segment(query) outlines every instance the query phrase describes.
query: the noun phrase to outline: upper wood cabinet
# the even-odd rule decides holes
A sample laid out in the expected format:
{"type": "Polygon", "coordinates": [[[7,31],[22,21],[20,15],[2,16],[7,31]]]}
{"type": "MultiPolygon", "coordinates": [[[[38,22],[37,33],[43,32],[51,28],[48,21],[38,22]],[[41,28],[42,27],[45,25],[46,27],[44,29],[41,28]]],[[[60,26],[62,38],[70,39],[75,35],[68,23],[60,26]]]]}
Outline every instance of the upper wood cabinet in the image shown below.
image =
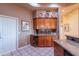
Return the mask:
{"type": "Polygon", "coordinates": [[[34,29],[56,29],[57,25],[57,20],[55,19],[48,19],[44,18],[46,19],[42,18],[37,18],[35,19],[34,20],[34,29]]]}
{"type": "Polygon", "coordinates": [[[41,10],[37,10],[33,12],[33,19],[34,29],[56,29],[57,25],[58,12],[58,9],[53,10],[55,9],[39,9],[41,10]]]}
{"type": "Polygon", "coordinates": [[[57,27],[57,20],[55,19],[51,19],[50,22],[50,28],[52,29],[56,29],[57,27]]]}

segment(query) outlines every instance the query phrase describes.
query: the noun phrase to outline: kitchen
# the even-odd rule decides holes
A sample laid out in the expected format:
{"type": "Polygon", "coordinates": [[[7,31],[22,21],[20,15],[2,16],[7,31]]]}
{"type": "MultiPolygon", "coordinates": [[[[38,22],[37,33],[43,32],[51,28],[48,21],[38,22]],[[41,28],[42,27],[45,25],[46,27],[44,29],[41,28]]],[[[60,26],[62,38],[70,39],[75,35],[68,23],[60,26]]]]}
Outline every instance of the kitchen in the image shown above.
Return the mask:
{"type": "MultiPolygon", "coordinates": [[[[47,5],[45,4],[41,4],[41,5],[43,8],[40,8],[37,9],[36,18],[33,19],[34,28],[35,32],[33,36],[32,34],[32,39],[29,40],[31,40],[31,44],[32,46],[41,47],[54,47],[54,55],[57,56],[65,56],[63,55],[68,56],[79,55],[79,51],[78,53],[79,47],[78,45],[79,41],[79,36],[78,38],[79,34],[78,29],[79,29],[78,24],[79,26],[79,17],[78,19],[79,10],[78,8],[79,4],[75,4],[73,5],[60,8],[56,9],[57,8],[48,8],[46,9],[48,10],[44,9],[44,6],[46,8],[47,5]],[[45,14],[46,10],[48,14],[49,12],[49,14],[48,18],[45,14]],[[55,15],[51,15],[51,11],[52,13],[55,15]],[[47,20],[45,19],[49,19],[49,21],[47,20]],[[41,17],[42,12],[43,14],[41,17]],[[47,22],[47,23],[44,22],[48,21],[47,22]],[[40,10],[41,12],[38,11],[40,10]],[[52,17],[52,22],[51,20],[52,17]],[[76,24],[73,23],[75,22],[76,24]],[[62,28],[62,32],[61,30],[62,28]],[[67,9],[69,10],[66,10],[67,9]],[[47,26],[49,27],[46,27],[47,26]]],[[[35,15],[34,13],[33,17],[35,15]]],[[[35,14],[35,11],[34,12],[35,14]]]]}
{"type": "MultiPolygon", "coordinates": [[[[79,4],[77,3],[26,3],[22,4],[24,3],[21,3],[17,4],[0,4],[0,13],[1,15],[0,21],[3,21],[1,23],[0,29],[2,29],[4,29],[1,26],[3,26],[3,22],[4,23],[8,24],[13,21],[9,21],[9,22],[7,23],[2,20],[1,20],[1,19],[10,18],[7,16],[11,16],[10,19],[14,19],[18,20],[16,22],[14,21],[16,23],[17,31],[18,32],[15,32],[17,37],[17,41],[15,38],[14,44],[12,41],[13,45],[9,45],[12,44],[11,43],[7,41],[7,43],[9,43],[6,48],[5,45],[5,41],[4,44],[2,43],[0,43],[2,46],[1,48],[0,46],[0,49],[3,49],[3,45],[4,45],[4,48],[8,49],[8,45],[9,46],[11,50],[7,50],[9,51],[9,53],[4,56],[7,56],[9,54],[11,57],[13,52],[14,53],[15,56],[20,55],[22,55],[20,54],[16,54],[18,53],[18,49],[21,49],[27,46],[28,51],[31,53],[30,50],[35,49],[39,50],[36,52],[40,52],[39,57],[40,55],[42,56],[40,51],[42,51],[39,49],[43,48],[41,49],[45,48],[44,51],[47,48],[53,50],[53,52],[47,51],[53,54],[50,55],[53,56],[79,56],[79,45],[78,47],[79,43],[79,4]],[[15,52],[16,50],[16,52],[15,54],[12,50],[11,46],[13,46],[15,52]],[[33,48],[29,49],[28,49],[28,45],[29,45],[33,48]],[[6,17],[3,16],[5,15],[6,17]],[[17,43],[15,43],[16,41],[17,43]],[[16,46],[14,45],[16,44],[16,46]],[[2,18],[3,17],[5,18],[2,18]],[[16,18],[13,18],[14,17],[16,18]],[[16,33],[17,33],[19,33],[17,34],[16,33]]],[[[8,30],[9,30],[8,32],[12,33],[14,32],[10,32],[9,27],[8,29],[8,25],[7,25],[8,30]]],[[[21,54],[24,55],[24,56],[31,55],[29,54],[25,55],[27,54],[25,53],[26,54],[21,54]]],[[[2,37],[4,36],[1,37],[1,35],[0,35],[0,39],[3,39],[2,37]]],[[[8,34],[9,36],[7,37],[10,37],[11,35],[9,34],[8,34]]],[[[10,39],[14,36],[12,34],[12,36],[10,39]]],[[[2,31],[2,32],[0,32],[2,34],[3,32],[3,30],[2,31]]],[[[2,40],[0,41],[4,42],[2,40]]],[[[2,51],[2,50],[0,51],[1,53],[2,51]]],[[[44,53],[43,50],[42,52],[44,53]]],[[[36,53],[35,56],[37,55],[36,53]]],[[[12,25],[13,24],[14,24],[13,22],[12,25]]],[[[23,51],[22,53],[24,53],[23,51]]],[[[50,56],[49,54],[48,56],[50,56]]],[[[46,53],[45,54],[46,56],[46,53]]]]}

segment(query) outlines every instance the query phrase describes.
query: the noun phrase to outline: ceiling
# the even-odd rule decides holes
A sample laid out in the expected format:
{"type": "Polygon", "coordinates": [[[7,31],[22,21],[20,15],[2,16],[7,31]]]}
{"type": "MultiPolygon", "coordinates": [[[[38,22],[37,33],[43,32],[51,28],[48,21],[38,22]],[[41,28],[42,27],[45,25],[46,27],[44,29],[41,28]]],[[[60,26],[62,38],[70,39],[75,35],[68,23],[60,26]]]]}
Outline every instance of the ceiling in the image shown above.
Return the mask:
{"type": "MultiPolygon", "coordinates": [[[[56,5],[62,7],[69,6],[74,4],[76,3],[37,3],[41,6],[39,7],[49,7],[50,5],[56,5]]],[[[51,7],[52,7],[53,6],[51,6],[51,7]]]]}
{"type": "Polygon", "coordinates": [[[51,10],[56,11],[58,8],[60,8],[61,14],[65,14],[79,6],[79,4],[78,3],[19,3],[19,5],[20,5],[22,6],[25,7],[25,8],[27,9],[27,8],[31,10],[34,11],[34,10],[45,9],[46,10],[47,9],[48,10],[48,9],[51,9],[51,10]],[[35,4],[34,6],[32,4],[35,4]],[[28,7],[26,8],[26,7],[28,7]]]}
{"type": "Polygon", "coordinates": [[[60,8],[60,11],[61,15],[66,15],[68,13],[73,11],[74,10],[79,8],[79,3],[78,3],[76,4],[75,4],[71,6],[64,7],[60,8]]]}
{"type": "Polygon", "coordinates": [[[32,10],[41,9],[55,9],[56,10],[58,8],[64,7],[76,4],[74,3],[19,3],[19,5],[26,7],[27,7],[32,10]],[[34,4],[34,5],[33,6],[33,4],[34,4]]]}

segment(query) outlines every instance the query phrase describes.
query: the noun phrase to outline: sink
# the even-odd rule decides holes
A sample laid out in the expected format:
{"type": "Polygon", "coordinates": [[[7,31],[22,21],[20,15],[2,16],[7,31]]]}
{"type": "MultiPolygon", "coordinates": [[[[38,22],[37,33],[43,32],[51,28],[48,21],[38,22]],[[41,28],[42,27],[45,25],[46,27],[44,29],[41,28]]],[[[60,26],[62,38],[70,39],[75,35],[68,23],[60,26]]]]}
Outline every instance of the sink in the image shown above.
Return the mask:
{"type": "Polygon", "coordinates": [[[65,41],[72,45],[74,45],[74,46],[79,48],[79,43],[69,40],[65,41]]]}

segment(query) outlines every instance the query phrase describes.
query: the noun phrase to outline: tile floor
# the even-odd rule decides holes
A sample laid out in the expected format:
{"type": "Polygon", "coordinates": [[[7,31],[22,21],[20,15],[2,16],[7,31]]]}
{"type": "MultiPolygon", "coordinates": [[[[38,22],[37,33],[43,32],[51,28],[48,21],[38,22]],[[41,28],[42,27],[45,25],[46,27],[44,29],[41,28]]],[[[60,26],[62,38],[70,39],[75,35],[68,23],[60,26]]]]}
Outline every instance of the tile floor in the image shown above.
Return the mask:
{"type": "Polygon", "coordinates": [[[42,48],[36,47],[34,47],[30,45],[28,45],[24,47],[17,50],[11,52],[4,55],[2,56],[54,56],[54,48],[52,47],[42,47],[44,48],[40,47],[42,48]]]}

